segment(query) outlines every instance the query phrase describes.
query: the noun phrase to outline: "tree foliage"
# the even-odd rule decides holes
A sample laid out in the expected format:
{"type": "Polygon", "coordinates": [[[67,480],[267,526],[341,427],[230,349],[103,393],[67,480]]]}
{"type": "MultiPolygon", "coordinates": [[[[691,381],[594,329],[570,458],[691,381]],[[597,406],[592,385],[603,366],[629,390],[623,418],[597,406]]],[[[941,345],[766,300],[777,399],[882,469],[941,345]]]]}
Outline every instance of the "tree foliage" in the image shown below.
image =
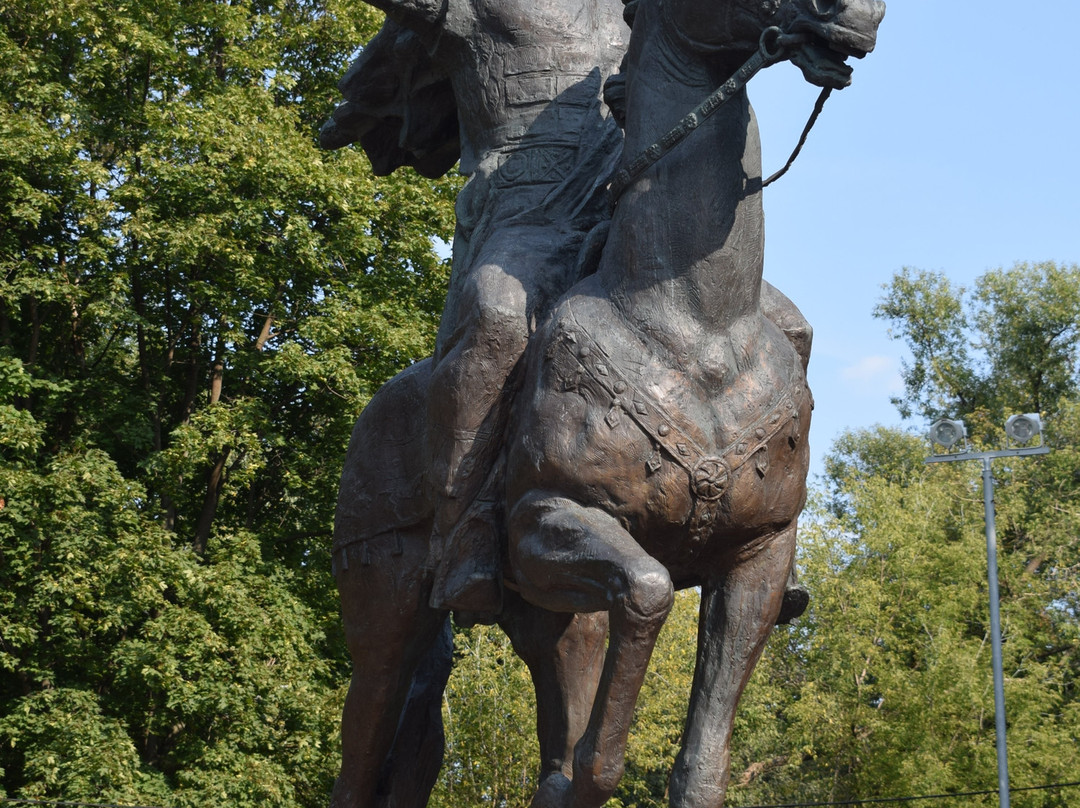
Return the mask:
{"type": "Polygon", "coordinates": [[[496,627],[480,626],[467,631],[457,631],[455,635],[455,663],[445,698],[444,720],[447,741],[443,769],[431,804],[451,808],[482,805],[505,806],[527,805],[536,786],[539,767],[539,752],[536,741],[535,701],[528,669],[515,654],[508,638],[496,627]]]}
{"type": "Polygon", "coordinates": [[[448,268],[432,249],[433,238],[449,238],[456,179],[430,183],[412,175],[376,181],[360,152],[322,153],[315,144],[316,128],[338,97],[334,84],[357,45],[373,34],[380,18],[362,3],[180,0],[2,0],[0,21],[0,795],[170,805],[322,805],[335,767],[336,726],[346,669],[328,557],[333,498],[350,427],[367,398],[392,373],[430,350],[448,268]]]}
{"type": "Polygon", "coordinates": [[[1063,396],[1075,396],[1080,376],[1080,267],[1045,262],[989,271],[978,279],[971,291],[953,284],[941,273],[905,269],[895,275],[874,315],[891,323],[894,338],[903,340],[912,357],[903,367],[905,395],[894,400],[904,418],[917,415],[929,421],[942,416],[975,416],[987,424],[998,423],[1006,412],[1054,412],[1063,396]]]}

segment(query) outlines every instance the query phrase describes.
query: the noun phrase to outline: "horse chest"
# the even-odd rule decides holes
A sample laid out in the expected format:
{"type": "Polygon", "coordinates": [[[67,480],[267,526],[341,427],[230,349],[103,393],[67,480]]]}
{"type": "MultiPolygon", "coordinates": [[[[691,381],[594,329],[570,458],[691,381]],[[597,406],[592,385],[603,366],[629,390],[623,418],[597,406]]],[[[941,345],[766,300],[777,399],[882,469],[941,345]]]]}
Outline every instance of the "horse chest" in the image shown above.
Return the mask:
{"type": "Polygon", "coordinates": [[[809,416],[804,385],[787,385],[778,393],[755,381],[753,374],[731,388],[735,406],[723,396],[711,398],[700,385],[668,367],[622,332],[619,325],[589,308],[576,312],[566,305],[553,322],[536,387],[530,397],[539,420],[527,426],[531,462],[546,486],[555,485],[581,502],[597,506],[614,515],[651,554],[674,567],[685,565],[722,534],[738,543],[788,519],[801,505],[802,491],[787,491],[802,461],[797,457],[803,423],[809,416]]]}

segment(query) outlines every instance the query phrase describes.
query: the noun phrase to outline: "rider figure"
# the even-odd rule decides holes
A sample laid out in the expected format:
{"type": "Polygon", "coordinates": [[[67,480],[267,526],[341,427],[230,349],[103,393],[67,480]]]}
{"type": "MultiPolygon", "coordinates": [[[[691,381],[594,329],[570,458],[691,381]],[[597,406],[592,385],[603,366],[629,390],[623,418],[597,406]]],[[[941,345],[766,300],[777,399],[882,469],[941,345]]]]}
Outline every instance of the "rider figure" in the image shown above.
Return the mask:
{"type": "Polygon", "coordinates": [[[457,199],[451,280],[436,343],[429,399],[430,481],[438,497],[432,546],[438,568],[433,606],[484,612],[497,611],[500,596],[497,572],[492,503],[475,501],[495,460],[510,406],[507,382],[532,333],[552,303],[577,280],[578,256],[587,233],[607,216],[605,188],[619,154],[622,137],[601,99],[604,80],[618,68],[629,38],[620,0],[370,0],[395,23],[418,34],[434,72],[449,79],[460,125],[460,171],[470,178],[457,199]]]}

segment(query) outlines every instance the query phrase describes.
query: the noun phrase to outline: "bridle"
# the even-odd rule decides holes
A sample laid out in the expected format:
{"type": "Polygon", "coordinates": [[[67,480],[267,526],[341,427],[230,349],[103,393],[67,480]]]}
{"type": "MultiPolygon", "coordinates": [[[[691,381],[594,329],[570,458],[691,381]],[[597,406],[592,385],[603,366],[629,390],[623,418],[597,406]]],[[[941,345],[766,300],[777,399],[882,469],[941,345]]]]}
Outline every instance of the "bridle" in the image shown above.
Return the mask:
{"type": "MultiPolygon", "coordinates": [[[[807,41],[804,35],[787,33],[777,26],[770,26],[761,33],[757,49],[743,65],[700,104],[658,140],[644,150],[615,175],[609,186],[610,207],[614,209],[625,190],[648,169],[690,135],[697,127],[746,86],[753,77],[764,68],[788,58],[793,48],[807,41]]],[[[827,86],[820,93],[812,113],[793,152],[784,166],[762,183],[762,188],[767,186],[785,174],[799,154],[831,91],[827,86]]]]}

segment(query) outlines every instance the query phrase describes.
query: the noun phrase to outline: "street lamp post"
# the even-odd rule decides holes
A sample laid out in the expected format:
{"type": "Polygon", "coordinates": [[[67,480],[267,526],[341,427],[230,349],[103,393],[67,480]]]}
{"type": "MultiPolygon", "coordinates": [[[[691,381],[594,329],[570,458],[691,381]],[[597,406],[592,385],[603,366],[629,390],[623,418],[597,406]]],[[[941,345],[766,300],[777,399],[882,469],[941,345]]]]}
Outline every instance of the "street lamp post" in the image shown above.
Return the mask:
{"type": "MultiPolygon", "coordinates": [[[[933,444],[942,446],[945,450],[926,459],[926,463],[950,462],[981,460],[985,532],[987,551],[995,709],[995,724],[999,798],[1001,808],[1010,808],[1003,675],[1002,648],[994,502],[994,486],[991,463],[994,458],[1049,454],[1049,447],[1042,445],[1032,447],[1016,446],[1001,450],[981,452],[970,452],[966,442],[966,429],[961,421],[942,419],[931,425],[929,437],[933,444]],[[960,440],[964,441],[962,451],[954,453],[950,451],[960,440]]],[[[1041,424],[1038,414],[1013,415],[1006,424],[1006,433],[1017,444],[1028,443],[1041,433],[1041,424]]]]}

